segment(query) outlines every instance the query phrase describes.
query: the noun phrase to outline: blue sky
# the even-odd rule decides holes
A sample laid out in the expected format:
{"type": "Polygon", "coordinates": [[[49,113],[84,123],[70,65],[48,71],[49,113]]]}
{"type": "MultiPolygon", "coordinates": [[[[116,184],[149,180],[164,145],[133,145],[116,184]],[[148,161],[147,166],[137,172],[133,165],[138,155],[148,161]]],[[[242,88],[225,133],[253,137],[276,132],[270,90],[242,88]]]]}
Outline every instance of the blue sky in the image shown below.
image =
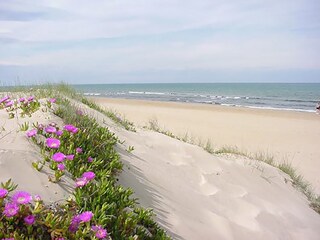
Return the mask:
{"type": "Polygon", "coordinates": [[[26,1],[0,0],[0,84],[38,83],[66,81],[72,83],[114,83],[159,82],[320,82],[320,0],[192,0],[120,0],[62,1],[32,0],[26,1]]]}

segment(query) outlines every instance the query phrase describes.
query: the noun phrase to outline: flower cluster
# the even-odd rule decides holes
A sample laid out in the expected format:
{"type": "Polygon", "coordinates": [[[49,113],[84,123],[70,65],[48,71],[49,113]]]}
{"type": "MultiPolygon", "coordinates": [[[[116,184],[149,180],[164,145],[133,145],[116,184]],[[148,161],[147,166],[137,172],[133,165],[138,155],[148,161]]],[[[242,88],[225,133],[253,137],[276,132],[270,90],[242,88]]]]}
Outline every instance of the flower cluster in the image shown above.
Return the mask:
{"type": "MultiPolygon", "coordinates": [[[[15,235],[11,231],[12,227],[6,228],[0,228],[0,239],[15,239],[17,232],[24,234],[28,233],[27,237],[36,237],[42,239],[41,236],[47,240],[50,235],[50,238],[63,240],[66,239],[75,239],[75,236],[80,236],[86,239],[95,237],[99,239],[107,239],[108,235],[107,231],[99,225],[91,224],[89,223],[94,223],[93,218],[94,214],[90,211],[87,211],[77,214],[73,211],[66,212],[66,215],[58,215],[64,212],[63,211],[59,211],[46,207],[39,195],[32,196],[30,193],[23,191],[19,191],[15,193],[9,198],[9,191],[12,191],[5,188],[0,188],[0,206],[1,222],[2,226],[6,226],[8,224],[14,227],[15,231],[15,235]],[[60,219],[62,226],[69,226],[66,230],[66,227],[63,231],[58,223],[52,224],[51,221],[56,221],[53,219],[60,219]],[[56,227],[57,231],[53,228],[50,227],[56,227]]],[[[65,206],[61,206],[60,207],[65,208],[65,206]]]]}
{"type": "Polygon", "coordinates": [[[11,218],[19,215],[19,218],[22,218],[25,224],[30,225],[34,224],[36,217],[37,216],[33,215],[28,206],[32,201],[32,196],[27,192],[23,191],[19,191],[14,194],[13,195],[9,201],[8,198],[7,200],[9,191],[5,188],[1,188],[0,191],[0,209],[2,209],[3,207],[2,215],[7,218],[11,218]]]}
{"type": "Polygon", "coordinates": [[[40,103],[36,100],[34,96],[25,97],[21,97],[17,99],[13,99],[12,100],[10,96],[5,96],[0,99],[0,109],[1,109],[5,108],[9,114],[9,118],[13,118],[15,115],[15,111],[19,109],[21,110],[20,113],[22,117],[26,115],[31,116],[31,114],[38,110],[40,107],[40,103]]]}

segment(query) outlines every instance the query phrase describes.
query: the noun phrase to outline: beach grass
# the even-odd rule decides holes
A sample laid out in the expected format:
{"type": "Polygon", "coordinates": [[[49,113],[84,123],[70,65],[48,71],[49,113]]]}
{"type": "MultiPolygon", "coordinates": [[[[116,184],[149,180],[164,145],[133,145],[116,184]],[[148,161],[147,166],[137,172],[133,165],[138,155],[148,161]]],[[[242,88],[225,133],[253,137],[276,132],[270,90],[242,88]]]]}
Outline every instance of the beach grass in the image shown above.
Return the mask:
{"type": "Polygon", "coordinates": [[[154,118],[149,120],[148,124],[147,129],[169,136],[169,137],[201,147],[206,151],[211,154],[217,154],[215,155],[224,154],[228,154],[242,156],[248,158],[252,160],[256,160],[260,161],[277,168],[288,175],[292,181],[292,185],[298,190],[306,196],[310,203],[310,207],[320,214],[320,197],[315,194],[312,189],[311,184],[304,179],[302,175],[298,174],[296,169],[288,162],[286,161],[278,164],[275,160],[274,156],[267,152],[248,153],[248,152],[241,150],[235,146],[225,146],[215,149],[210,138],[205,142],[201,139],[196,142],[194,140],[190,139],[187,133],[182,137],[176,135],[169,130],[165,130],[161,128],[157,119],[154,118]]]}

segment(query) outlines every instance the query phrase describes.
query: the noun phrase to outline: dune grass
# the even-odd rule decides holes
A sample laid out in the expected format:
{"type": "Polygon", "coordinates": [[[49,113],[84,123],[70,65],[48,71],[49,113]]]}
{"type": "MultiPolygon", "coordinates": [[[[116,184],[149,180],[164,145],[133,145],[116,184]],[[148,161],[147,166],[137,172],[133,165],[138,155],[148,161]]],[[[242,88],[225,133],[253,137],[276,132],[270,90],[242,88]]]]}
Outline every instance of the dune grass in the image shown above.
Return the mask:
{"type": "Polygon", "coordinates": [[[89,99],[84,97],[82,97],[81,100],[82,103],[88,106],[93,109],[98,111],[102,113],[111,119],[116,123],[124,127],[126,130],[135,132],[136,130],[133,123],[124,118],[119,116],[115,111],[110,110],[106,110],[101,107],[97,104],[89,99]]]}
{"type": "Polygon", "coordinates": [[[288,162],[276,163],[273,155],[269,153],[260,152],[256,153],[250,153],[240,150],[235,146],[224,146],[220,148],[215,149],[210,139],[205,142],[201,140],[197,142],[190,140],[187,132],[182,138],[176,135],[170,131],[161,129],[158,122],[156,118],[154,118],[149,120],[147,128],[151,130],[155,131],[168,136],[172,138],[186,142],[201,147],[206,151],[211,154],[229,154],[242,156],[251,159],[260,161],[277,168],[288,175],[292,181],[292,185],[306,196],[310,202],[310,207],[320,214],[320,196],[316,196],[312,189],[311,184],[304,179],[302,175],[298,174],[296,169],[288,162]]]}

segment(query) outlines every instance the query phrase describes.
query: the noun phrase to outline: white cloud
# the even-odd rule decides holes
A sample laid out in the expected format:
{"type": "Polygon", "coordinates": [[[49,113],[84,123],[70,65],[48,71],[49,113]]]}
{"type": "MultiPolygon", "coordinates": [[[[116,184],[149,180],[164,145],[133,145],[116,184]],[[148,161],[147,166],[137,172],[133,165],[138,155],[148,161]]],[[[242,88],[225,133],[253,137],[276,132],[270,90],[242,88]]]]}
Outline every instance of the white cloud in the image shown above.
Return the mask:
{"type": "Polygon", "coordinates": [[[268,1],[254,0],[239,1],[207,0],[196,1],[186,0],[143,0],[131,1],[127,0],[89,1],[36,0],[28,1],[6,1],[0,6],[0,10],[13,14],[12,19],[0,21],[0,39],[16,39],[25,43],[11,43],[12,53],[8,54],[6,45],[0,46],[0,63],[6,63],[36,66],[66,66],[73,69],[85,69],[92,72],[123,71],[171,70],[198,69],[202,70],[256,68],[290,69],[320,69],[320,59],[317,53],[320,52],[320,34],[319,29],[320,15],[317,15],[320,2],[315,0],[306,1],[292,0],[272,0],[268,1]],[[116,46],[86,44],[89,39],[120,38],[127,41],[116,46]],[[41,13],[28,21],[14,20],[15,15],[23,13],[41,13]],[[68,41],[68,47],[63,47],[52,50],[52,46],[58,46],[68,41]],[[147,40],[147,36],[157,36],[155,40],[147,40]],[[168,33],[174,34],[169,40],[165,39],[168,33]],[[83,44],[71,45],[77,41],[83,41],[83,44]],[[131,40],[139,35],[139,42],[131,40]]]}

